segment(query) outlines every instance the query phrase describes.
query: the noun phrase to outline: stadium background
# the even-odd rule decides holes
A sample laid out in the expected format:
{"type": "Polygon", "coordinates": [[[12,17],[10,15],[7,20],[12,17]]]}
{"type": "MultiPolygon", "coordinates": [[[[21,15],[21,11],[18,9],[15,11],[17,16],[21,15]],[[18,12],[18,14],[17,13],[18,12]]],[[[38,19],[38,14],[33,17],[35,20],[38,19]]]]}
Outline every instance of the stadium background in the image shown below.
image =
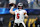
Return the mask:
{"type": "MultiPolygon", "coordinates": [[[[9,7],[9,3],[8,2],[9,2],[9,0],[0,0],[0,19],[2,17],[3,18],[3,24],[2,25],[0,25],[0,27],[3,26],[3,27],[8,27],[9,21],[11,17],[15,16],[9,13],[10,7],[9,7]],[[1,2],[2,2],[2,5],[1,2]],[[3,2],[2,1],[3,1],[3,2]]],[[[37,21],[33,22],[38,25],[40,24],[40,7],[39,7],[39,4],[37,5],[37,4],[35,4],[35,1],[33,5],[33,9],[29,9],[28,6],[27,7],[26,6],[24,8],[27,8],[27,9],[25,9],[27,11],[28,15],[30,16],[28,17],[28,21],[29,19],[36,19],[36,16],[38,19],[37,21]]],[[[18,1],[17,1],[17,4],[18,4],[18,1]]],[[[25,5],[28,5],[25,3],[25,5]]],[[[15,10],[15,7],[13,11],[15,10]]],[[[19,1],[20,3],[21,1],[19,1]]],[[[38,4],[38,1],[37,1],[38,4]]],[[[23,0],[22,0],[23,1],[23,0]]],[[[1,21],[1,20],[0,20],[1,21]]],[[[32,21],[32,20],[31,21],[32,21]]]]}

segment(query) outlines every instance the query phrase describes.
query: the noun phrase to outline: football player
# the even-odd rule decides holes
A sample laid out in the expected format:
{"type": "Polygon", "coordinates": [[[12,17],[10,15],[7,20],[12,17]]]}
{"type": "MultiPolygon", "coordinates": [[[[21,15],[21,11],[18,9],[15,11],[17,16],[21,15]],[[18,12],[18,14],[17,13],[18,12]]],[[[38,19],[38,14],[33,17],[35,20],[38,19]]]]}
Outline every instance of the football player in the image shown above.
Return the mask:
{"type": "Polygon", "coordinates": [[[23,25],[23,27],[27,27],[26,26],[24,22],[24,17],[28,18],[27,11],[25,10],[23,10],[23,4],[22,3],[18,3],[18,6],[17,7],[19,8],[14,11],[13,10],[15,6],[15,5],[12,6],[10,10],[10,13],[14,15],[15,15],[15,22],[14,20],[15,24],[14,23],[15,26],[16,27],[17,27],[21,25],[23,25]]]}

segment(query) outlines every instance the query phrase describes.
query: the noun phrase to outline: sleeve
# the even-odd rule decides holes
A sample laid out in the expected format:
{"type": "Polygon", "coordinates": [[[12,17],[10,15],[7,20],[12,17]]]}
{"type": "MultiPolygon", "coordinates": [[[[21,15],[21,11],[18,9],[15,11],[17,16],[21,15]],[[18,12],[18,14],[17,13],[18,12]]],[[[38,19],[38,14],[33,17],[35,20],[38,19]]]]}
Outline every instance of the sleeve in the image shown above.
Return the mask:
{"type": "Polygon", "coordinates": [[[24,15],[28,13],[26,12],[28,11],[24,10],[24,15]]]}
{"type": "Polygon", "coordinates": [[[27,13],[26,9],[25,12],[26,13],[27,13]]]}
{"type": "Polygon", "coordinates": [[[25,9],[24,14],[24,16],[27,16],[27,11],[25,9]]]}

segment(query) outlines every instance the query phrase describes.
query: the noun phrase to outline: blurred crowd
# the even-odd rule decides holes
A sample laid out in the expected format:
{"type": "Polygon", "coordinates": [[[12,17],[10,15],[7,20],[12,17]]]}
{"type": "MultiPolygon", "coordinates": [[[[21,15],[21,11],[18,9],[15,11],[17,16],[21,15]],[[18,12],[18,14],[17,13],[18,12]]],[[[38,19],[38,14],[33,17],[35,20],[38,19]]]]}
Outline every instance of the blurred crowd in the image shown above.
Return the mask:
{"type": "MultiPolygon", "coordinates": [[[[40,9],[40,0],[16,0],[16,5],[20,2],[22,2],[24,4],[24,8],[33,9],[40,9]]],[[[9,4],[10,2],[14,2],[14,0],[0,0],[0,8],[9,8],[9,4]]]]}

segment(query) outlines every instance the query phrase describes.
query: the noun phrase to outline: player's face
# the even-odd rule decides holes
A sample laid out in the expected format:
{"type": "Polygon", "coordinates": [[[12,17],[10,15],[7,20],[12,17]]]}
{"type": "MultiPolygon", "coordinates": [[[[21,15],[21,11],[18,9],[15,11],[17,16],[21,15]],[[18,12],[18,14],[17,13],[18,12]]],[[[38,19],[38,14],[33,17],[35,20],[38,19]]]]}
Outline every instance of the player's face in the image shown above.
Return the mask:
{"type": "Polygon", "coordinates": [[[19,9],[22,9],[22,6],[18,6],[19,9]]]}

